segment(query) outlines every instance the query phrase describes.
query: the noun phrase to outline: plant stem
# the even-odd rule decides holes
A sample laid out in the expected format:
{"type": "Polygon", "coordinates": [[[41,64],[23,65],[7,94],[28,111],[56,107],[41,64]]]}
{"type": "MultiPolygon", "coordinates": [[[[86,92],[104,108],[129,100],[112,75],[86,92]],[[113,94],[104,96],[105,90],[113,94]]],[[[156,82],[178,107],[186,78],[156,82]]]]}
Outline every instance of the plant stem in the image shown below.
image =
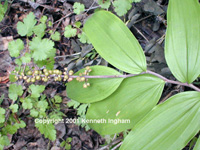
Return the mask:
{"type": "MultiPolygon", "coordinates": [[[[150,74],[156,76],[161,79],[168,83],[180,85],[189,87],[199,92],[200,92],[200,89],[192,84],[184,83],[182,83],[178,81],[174,81],[166,78],[161,75],[151,71],[145,71],[147,72],[143,72],[139,74],[135,74],[121,75],[108,75],[92,76],[82,76],[89,79],[92,78],[126,78],[136,76],[143,74],[150,74]]],[[[69,76],[72,78],[76,78],[79,76],[69,76]]]]}

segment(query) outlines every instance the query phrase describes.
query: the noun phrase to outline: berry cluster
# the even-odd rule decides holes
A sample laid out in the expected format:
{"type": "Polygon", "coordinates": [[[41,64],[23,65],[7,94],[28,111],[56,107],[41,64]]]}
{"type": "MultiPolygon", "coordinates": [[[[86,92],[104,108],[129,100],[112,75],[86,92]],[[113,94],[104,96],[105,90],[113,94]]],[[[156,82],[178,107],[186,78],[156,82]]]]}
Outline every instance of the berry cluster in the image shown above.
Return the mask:
{"type": "Polygon", "coordinates": [[[85,73],[80,73],[78,77],[76,77],[76,80],[80,82],[86,82],[83,84],[83,88],[86,88],[90,86],[90,83],[88,83],[88,79],[85,78],[85,76],[89,75],[89,73],[93,70],[88,66],[87,66],[85,71],[83,72],[85,73]]]}
{"type": "Polygon", "coordinates": [[[25,73],[21,72],[19,75],[15,70],[15,79],[18,80],[23,80],[28,83],[33,83],[37,81],[41,81],[46,82],[52,79],[55,81],[68,81],[68,82],[72,81],[75,77],[77,81],[82,82],[86,82],[83,85],[84,88],[88,88],[86,87],[90,86],[90,82],[89,84],[88,81],[85,76],[89,75],[89,71],[90,72],[92,71],[90,67],[88,67],[90,66],[86,67],[84,73],[80,73],[79,76],[73,76],[74,73],[73,70],[69,70],[69,72],[67,68],[66,69],[65,67],[63,72],[57,69],[53,70],[46,70],[48,69],[29,71],[25,73]]]}

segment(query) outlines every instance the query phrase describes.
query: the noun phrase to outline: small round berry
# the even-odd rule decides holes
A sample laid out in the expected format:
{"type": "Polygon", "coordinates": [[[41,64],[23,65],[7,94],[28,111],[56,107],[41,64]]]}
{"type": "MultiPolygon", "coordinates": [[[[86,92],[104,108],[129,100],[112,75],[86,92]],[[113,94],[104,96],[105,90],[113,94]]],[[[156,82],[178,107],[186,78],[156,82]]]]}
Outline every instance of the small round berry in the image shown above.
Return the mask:
{"type": "Polygon", "coordinates": [[[50,74],[47,72],[45,72],[44,75],[47,76],[50,74]]]}
{"type": "Polygon", "coordinates": [[[57,80],[60,81],[63,79],[60,77],[59,76],[57,80]]]}
{"type": "Polygon", "coordinates": [[[88,88],[90,85],[90,83],[87,83],[88,88]]]}
{"type": "Polygon", "coordinates": [[[88,66],[87,65],[86,70],[89,70],[91,68],[88,66]]]}
{"type": "Polygon", "coordinates": [[[74,78],[70,78],[69,77],[68,82],[71,82],[73,79],[74,78]]]}
{"type": "Polygon", "coordinates": [[[39,76],[40,75],[36,76],[36,80],[40,80],[42,78],[39,76]]]}
{"type": "Polygon", "coordinates": [[[68,74],[71,76],[72,76],[74,72],[72,71],[74,70],[70,70],[68,74]]]}
{"type": "Polygon", "coordinates": [[[85,77],[81,77],[80,80],[81,82],[85,81],[85,77]]]}
{"type": "Polygon", "coordinates": [[[48,78],[46,76],[43,81],[46,82],[48,81],[48,78]]]}
{"type": "Polygon", "coordinates": [[[31,82],[35,82],[35,78],[31,78],[31,82]]]}
{"type": "Polygon", "coordinates": [[[16,76],[13,77],[17,80],[18,80],[18,77],[16,76]]]}
{"type": "Polygon", "coordinates": [[[57,69],[55,74],[59,75],[60,71],[58,70],[57,69]]]}
{"type": "Polygon", "coordinates": [[[35,75],[38,75],[39,73],[38,69],[37,71],[36,69],[34,72],[35,75]]]}
{"type": "Polygon", "coordinates": [[[21,72],[20,75],[24,76],[24,74],[25,73],[21,72]]]}
{"type": "Polygon", "coordinates": [[[44,73],[48,71],[47,69],[43,69],[43,71],[44,73]]]}
{"type": "Polygon", "coordinates": [[[28,71],[27,73],[28,75],[32,75],[32,71],[28,71]]]}
{"type": "Polygon", "coordinates": [[[80,82],[81,78],[81,76],[80,78],[79,76],[75,79],[80,82]]]}
{"type": "Polygon", "coordinates": [[[87,83],[84,83],[83,86],[83,88],[87,88],[87,83]]]}
{"type": "Polygon", "coordinates": [[[30,83],[31,79],[29,78],[25,81],[28,83],[30,83]]]}
{"type": "Polygon", "coordinates": [[[27,78],[27,76],[23,76],[23,79],[26,80],[27,78]]]}
{"type": "Polygon", "coordinates": [[[62,71],[59,71],[59,75],[62,75],[62,71]]]}
{"type": "Polygon", "coordinates": [[[48,74],[53,74],[53,71],[51,70],[47,71],[50,73],[48,74]]]}
{"type": "Polygon", "coordinates": [[[69,69],[65,67],[64,70],[67,71],[69,69]]]}
{"type": "Polygon", "coordinates": [[[67,79],[69,78],[68,75],[64,75],[64,79],[68,80],[67,79]]]}

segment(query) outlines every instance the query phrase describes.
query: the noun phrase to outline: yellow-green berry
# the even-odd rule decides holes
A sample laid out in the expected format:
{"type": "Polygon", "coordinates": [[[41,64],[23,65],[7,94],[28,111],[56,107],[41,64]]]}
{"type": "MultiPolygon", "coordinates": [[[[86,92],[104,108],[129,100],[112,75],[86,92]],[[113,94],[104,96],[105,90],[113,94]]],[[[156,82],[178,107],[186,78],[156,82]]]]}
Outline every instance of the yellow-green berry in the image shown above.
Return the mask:
{"type": "Polygon", "coordinates": [[[73,75],[74,71],[73,73],[73,70],[70,70],[69,73],[70,76],[73,75]]]}
{"type": "Polygon", "coordinates": [[[23,79],[26,80],[27,78],[27,76],[23,76],[23,79]]]}
{"type": "Polygon", "coordinates": [[[26,81],[27,83],[31,83],[29,82],[31,81],[29,77],[26,81]]]}
{"type": "Polygon", "coordinates": [[[87,65],[86,70],[89,70],[91,68],[88,66],[87,65]]]}
{"type": "Polygon", "coordinates": [[[28,75],[32,75],[32,71],[28,71],[27,73],[28,75]]]}
{"type": "Polygon", "coordinates": [[[80,82],[81,78],[81,76],[80,78],[79,76],[75,79],[80,82]]]}
{"type": "Polygon", "coordinates": [[[69,77],[68,82],[71,82],[73,79],[74,78],[70,78],[69,77]]]}
{"type": "Polygon", "coordinates": [[[44,75],[47,76],[50,74],[47,72],[45,72],[44,75]]]}
{"type": "Polygon", "coordinates": [[[47,69],[43,69],[43,71],[44,73],[48,71],[47,69]]]}
{"type": "Polygon", "coordinates": [[[83,88],[87,88],[87,83],[84,83],[83,86],[83,88]]]}
{"type": "Polygon", "coordinates": [[[64,75],[64,79],[68,79],[69,78],[68,75],[64,75]]]}
{"type": "Polygon", "coordinates": [[[85,81],[85,77],[81,77],[80,80],[81,82],[85,81]]]}
{"type": "Polygon", "coordinates": [[[38,75],[39,73],[38,69],[37,71],[36,69],[34,72],[35,75],[38,75]]]}
{"type": "Polygon", "coordinates": [[[88,88],[90,85],[90,83],[87,83],[88,88]]]}
{"type": "Polygon", "coordinates": [[[48,80],[48,78],[46,77],[42,80],[45,82],[49,81],[48,80]]]}
{"type": "Polygon", "coordinates": [[[36,80],[40,80],[42,78],[39,76],[40,75],[36,76],[36,80]]]}
{"type": "Polygon", "coordinates": [[[48,74],[53,74],[53,71],[51,70],[47,71],[50,73],[48,74]]]}
{"type": "Polygon", "coordinates": [[[35,78],[31,78],[31,82],[35,82],[35,78]]]}

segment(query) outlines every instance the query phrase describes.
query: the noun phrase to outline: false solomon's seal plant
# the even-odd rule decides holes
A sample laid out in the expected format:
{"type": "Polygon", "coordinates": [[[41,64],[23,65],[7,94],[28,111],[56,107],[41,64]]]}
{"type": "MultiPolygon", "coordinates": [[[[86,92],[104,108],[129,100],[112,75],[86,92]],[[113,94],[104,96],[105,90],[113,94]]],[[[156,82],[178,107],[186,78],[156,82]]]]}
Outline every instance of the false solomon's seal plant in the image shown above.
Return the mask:
{"type": "MultiPolygon", "coordinates": [[[[133,129],[125,139],[120,149],[125,150],[131,149],[136,150],[179,150],[185,147],[190,140],[200,131],[200,90],[191,83],[199,76],[200,72],[200,8],[198,0],[170,0],[168,9],[167,18],[168,24],[165,43],[165,57],[168,65],[172,73],[178,81],[172,81],[156,73],[147,70],[145,56],[141,47],[136,39],[122,21],[112,13],[105,11],[99,11],[92,15],[87,21],[84,26],[84,31],[98,53],[106,60],[115,67],[129,74],[124,75],[110,68],[102,66],[92,66],[90,76],[85,76],[90,84],[90,87],[82,88],[82,83],[73,80],[67,84],[67,93],[70,98],[82,103],[91,103],[86,115],[86,119],[94,120],[103,119],[107,120],[112,119],[129,119],[130,123],[94,123],[90,122],[89,126],[100,134],[103,135],[118,133],[127,129],[133,129]],[[195,91],[182,92],[171,97],[163,103],[157,105],[162,93],[164,86],[166,82],[181,85],[189,87],[195,91]]],[[[194,149],[196,150],[200,149],[200,137],[194,149]]],[[[84,70],[80,70],[73,77],[80,74],[84,70]]]]}

